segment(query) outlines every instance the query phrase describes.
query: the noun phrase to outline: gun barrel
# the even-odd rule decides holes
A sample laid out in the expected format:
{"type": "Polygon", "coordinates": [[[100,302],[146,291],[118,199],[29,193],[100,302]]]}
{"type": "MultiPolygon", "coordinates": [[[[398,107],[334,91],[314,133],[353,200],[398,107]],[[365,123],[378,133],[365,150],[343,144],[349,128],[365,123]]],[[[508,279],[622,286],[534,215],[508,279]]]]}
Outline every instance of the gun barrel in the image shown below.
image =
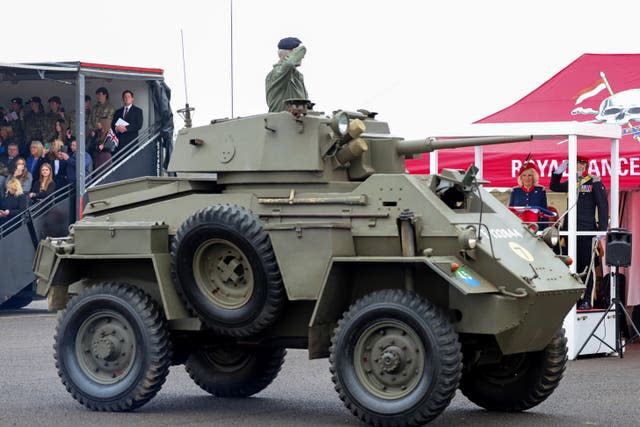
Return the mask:
{"type": "Polygon", "coordinates": [[[533,139],[531,135],[525,135],[521,136],[501,136],[479,137],[439,140],[435,138],[430,138],[415,140],[402,140],[397,143],[396,150],[399,155],[409,155],[430,152],[440,149],[455,148],[470,146],[498,144],[529,141],[533,139]]]}

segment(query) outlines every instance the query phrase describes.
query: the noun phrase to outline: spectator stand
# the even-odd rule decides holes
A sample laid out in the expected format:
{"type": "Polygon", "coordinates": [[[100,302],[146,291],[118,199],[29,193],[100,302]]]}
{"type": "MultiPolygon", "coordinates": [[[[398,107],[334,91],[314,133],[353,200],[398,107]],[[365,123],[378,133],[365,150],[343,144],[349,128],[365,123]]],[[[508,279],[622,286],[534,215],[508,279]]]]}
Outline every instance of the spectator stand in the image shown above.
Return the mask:
{"type": "Polygon", "coordinates": [[[22,214],[0,225],[0,250],[4,255],[0,260],[0,308],[16,308],[29,302],[34,295],[32,264],[38,242],[45,237],[60,237],[68,234],[68,227],[81,213],[81,207],[87,202],[85,195],[87,187],[143,176],[161,176],[172,149],[173,119],[169,103],[170,91],[164,82],[161,70],[155,69],[94,64],[79,62],[20,64],[0,64],[0,105],[14,97],[28,98],[35,95],[45,99],[51,96],[60,96],[67,113],[74,111],[73,117],[76,123],[78,148],[75,185],[68,185],[58,189],[44,200],[27,208],[22,214]],[[115,107],[122,105],[120,95],[125,88],[135,92],[135,104],[143,109],[144,124],[137,138],[113,156],[110,162],[84,176],[85,124],[84,98],[86,93],[93,97],[95,89],[102,86],[108,87],[112,95],[110,100],[115,107]]]}

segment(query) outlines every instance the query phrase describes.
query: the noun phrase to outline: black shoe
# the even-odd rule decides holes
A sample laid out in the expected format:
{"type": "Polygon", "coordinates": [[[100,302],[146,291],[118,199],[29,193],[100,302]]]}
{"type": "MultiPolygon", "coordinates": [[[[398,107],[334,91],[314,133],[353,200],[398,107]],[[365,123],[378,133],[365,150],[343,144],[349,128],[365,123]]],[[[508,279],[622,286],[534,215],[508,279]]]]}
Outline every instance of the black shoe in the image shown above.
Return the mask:
{"type": "Polygon", "coordinates": [[[591,306],[590,302],[586,300],[579,301],[577,309],[580,310],[591,310],[592,307],[591,306]]]}

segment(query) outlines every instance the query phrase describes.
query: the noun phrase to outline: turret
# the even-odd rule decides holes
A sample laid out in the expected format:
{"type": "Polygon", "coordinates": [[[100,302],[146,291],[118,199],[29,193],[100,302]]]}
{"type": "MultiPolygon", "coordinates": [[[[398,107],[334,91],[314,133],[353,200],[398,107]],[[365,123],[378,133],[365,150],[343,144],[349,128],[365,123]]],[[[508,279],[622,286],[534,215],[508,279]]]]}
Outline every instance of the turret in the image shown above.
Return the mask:
{"type": "Polygon", "coordinates": [[[230,120],[214,120],[207,126],[184,128],[179,131],[169,170],[178,173],[217,173],[218,182],[227,184],[270,183],[320,183],[346,181],[360,181],[375,173],[404,173],[404,159],[410,156],[445,148],[515,142],[531,140],[531,136],[471,138],[450,140],[439,140],[432,138],[417,140],[405,140],[391,134],[387,123],[375,119],[375,113],[338,111],[328,117],[322,113],[310,111],[305,115],[297,117],[287,112],[265,114],[230,120]]]}

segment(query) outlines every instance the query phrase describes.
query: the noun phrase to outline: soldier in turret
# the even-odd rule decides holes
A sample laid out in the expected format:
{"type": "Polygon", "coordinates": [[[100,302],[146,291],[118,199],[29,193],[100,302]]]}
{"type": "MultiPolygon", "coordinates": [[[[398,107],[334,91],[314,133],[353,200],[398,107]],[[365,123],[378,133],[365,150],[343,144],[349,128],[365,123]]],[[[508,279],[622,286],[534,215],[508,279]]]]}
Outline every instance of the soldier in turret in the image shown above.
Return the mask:
{"type": "MultiPolygon", "coordinates": [[[[608,226],[608,201],[606,189],[601,181],[600,177],[589,175],[587,169],[589,161],[587,157],[578,155],[577,160],[577,175],[574,180],[570,179],[561,183],[561,178],[568,165],[566,160],[553,171],[550,184],[550,190],[558,192],[568,192],[568,185],[574,181],[577,188],[577,231],[606,231],[608,226]],[[596,210],[598,215],[598,219],[596,222],[596,210]]],[[[592,255],[592,236],[578,236],[576,250],[576,272],[582,273],[590,263],[592,255]]],[[[587,310],[591,308],[591,297],[593,286],[593,272],[586,283],[586,289],[582,300],[578,304],[578,309],[587,310]]],[[[566,220],[562,229],[567,231],[566,220]]]]}
{"type": "Polygon", "coordinates": [[[115,109],[110,103],[108,90],[104,87],[101,87],[96,90],[97,103],[92,107],[89,117],[87,134],[91,137],[97,136],[100,141],[102,141],[106,135],[107,130],[110,128],[115,109]],[[102,125],[101,129],[98,128],[98,123],[99,121],[102,125]],[[101,134],[96,135],[96,131],[101,134]]]}
{"type": "Polygon", "coordinates": [[[297,70],[306,53],[306,49],[299,39],[294,37],[282,38],[278,44],[278,48],[279,62],[273,65],[273,69],[267,75],[265,83],[267,104],[270,112],[287,111],[288,107],[284,101],[288,99],[308,99],[308,95],[306,90],[302,73],[297,70]]]}

